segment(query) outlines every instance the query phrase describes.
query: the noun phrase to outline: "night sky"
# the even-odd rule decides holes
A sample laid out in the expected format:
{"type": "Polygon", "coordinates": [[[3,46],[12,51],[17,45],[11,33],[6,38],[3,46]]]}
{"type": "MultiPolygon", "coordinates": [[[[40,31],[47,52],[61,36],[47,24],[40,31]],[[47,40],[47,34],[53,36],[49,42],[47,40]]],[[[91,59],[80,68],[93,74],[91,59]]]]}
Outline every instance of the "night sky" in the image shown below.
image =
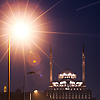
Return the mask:
{"type": "MultiPolygon", "coordinates": [[[[26,75],[26,91],[32,91],[35,89],[42,91],[46,89],[48,89],[49,83],[49,57],[48,57],[50,53],[50,43],[52,44],[53,62],[53,80],[57,80],[58,74],[62,72],[63,70],[68,69],[72,70],[73,72],[77,74],[77,80],[82,80],[82,63],[82,45],[84,41],[85,54],[86,58],[86,83],[87,89],[92,89],[93,91],[93,95],[95,95],[100,92],[100,74],[99,76],[100,70],[100,18],[100,1],[98,0],[30,0],[29,3],[31,6],[33,5],[37,6],[38,5],[37,9],[41,9],[40,10],[39,14],[35,15],[38,16],[44,13],[45,14],[38,19],[43,24],[38,27],[44,27],[40,33],[38,35],[38,32],[33,35],[39,36],[37,37],[39,38],[32,38],[32,39],[38,46],[39,47],[35,46],[30,40],[31,51],[36,53],[37,55],[36,54],[37,59],[39,58],[38,64],[34,65],[29,63],[31,56],[28,48],[28,44],[24,45],[25,50],[25,61],[26,67],[24,66],[23,59],[23,54],[22,50],[21,45],[19,45],[17,50],[16,57],[15,54],[17,45],[15,42],[11,47],[11,91],[16,91],[17,88],[19,88],[23,91],[24,72],[34,71],[36,72],[35,74],[31,75],[26,75]],[[41,49],[37,48],[40,47],[41,49]],[[45,53],[42,52],[44,51],[45,53]]],[[[8,56],[6,53],[5,55],[1,62],[0,63],[0,92],[4,91],[3,90],[3,86],[8,84],[7,83],[7,72],[8,56]]],[[[1,36],[1,35],[5,34],[1,28],[0,30],[0,60],[5,52],[6,52],[7,48],[7,36],[1,36]],[[1,45],[4,41],[6,41],[3,45],[1,45]]],[[[1,9],[3,9],[3,5],[7,2],[4,0],[0,2],[1,9]]],[[[16,0],[8,0],[11,5],[11,3],[15,4],[16,0]]],[[[1,18],[2,14],[0,11],[0,16],[1,18]]],[[[0,23],[0,27],[2,27],[2,23],[0,23]]],[[[21,1],[22,0],[19,0],[19,5],[21,1]]]]}

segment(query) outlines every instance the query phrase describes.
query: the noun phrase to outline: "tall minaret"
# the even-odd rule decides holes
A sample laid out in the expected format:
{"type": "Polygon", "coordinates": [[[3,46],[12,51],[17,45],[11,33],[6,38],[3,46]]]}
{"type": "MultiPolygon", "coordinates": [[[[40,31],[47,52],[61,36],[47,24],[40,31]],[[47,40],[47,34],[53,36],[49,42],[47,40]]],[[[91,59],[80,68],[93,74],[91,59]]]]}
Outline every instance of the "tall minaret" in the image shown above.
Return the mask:
{"type": "Polygon", "coordinates": [[[50,60],[50,85],[52,85],[52,77],[53,79],[52,74],[52,69],[53,65],[52,60],[53,59],[52,52],[52,47],[50,43],[50,58],[49,56],[50,60]]]}
{"type": "Polygon", "coordinates": [[[82,79],[84,86],[85,84],[85,57],[84,48],[84,44],[83,42],[82,54],[82,79]]]}

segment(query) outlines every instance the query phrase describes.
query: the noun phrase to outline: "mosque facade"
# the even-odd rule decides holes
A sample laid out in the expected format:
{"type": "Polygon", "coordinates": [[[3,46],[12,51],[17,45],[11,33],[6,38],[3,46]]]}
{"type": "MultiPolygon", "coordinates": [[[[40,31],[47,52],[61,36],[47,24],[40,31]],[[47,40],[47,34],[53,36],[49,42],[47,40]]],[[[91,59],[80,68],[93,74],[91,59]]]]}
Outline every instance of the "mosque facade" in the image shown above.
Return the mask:
{"type": "Polygon", "coordinates": [[[82,54],[82,81],[78,81],[77,79],[77,75],[70,70],[68,69],[65,70],[59,74],[58,75],[58,80],[56,81],[51,80],[53,79],[52,71],[53,67],[52,58],[53,60],[52,52],[52,48],[50,44],[50,82],[49,89],[47,90],[45,90],[45,95],[51,100],[96,100],[96,98],[93,98],[92,95],[92,90],[88,89],[86,89],[85,78],[85,56],[84,49],[84,45],[83,43],[82,54]]]}

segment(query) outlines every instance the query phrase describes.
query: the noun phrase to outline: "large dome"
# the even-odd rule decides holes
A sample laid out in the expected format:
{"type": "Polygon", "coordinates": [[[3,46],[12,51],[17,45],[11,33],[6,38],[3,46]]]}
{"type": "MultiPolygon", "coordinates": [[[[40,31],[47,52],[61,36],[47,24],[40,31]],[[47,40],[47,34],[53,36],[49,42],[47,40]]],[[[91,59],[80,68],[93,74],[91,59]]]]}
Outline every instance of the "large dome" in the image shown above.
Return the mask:
{"type": "Polygon", "coordinates": [[[61,73],[58,75],[58,80],[61,81],[63,79],[67,79],[71,78],[72,79],[76,79],[76,74],[74,74],[71,70],[67,69],[65,70],[61,73]]]}
{"type": "Polygon", "coordinates": [[[67,69],[62,72],[60,73],[63,74],[63,73],[70,74],[68,73],[74,74],[71,70],[67,69]]]}

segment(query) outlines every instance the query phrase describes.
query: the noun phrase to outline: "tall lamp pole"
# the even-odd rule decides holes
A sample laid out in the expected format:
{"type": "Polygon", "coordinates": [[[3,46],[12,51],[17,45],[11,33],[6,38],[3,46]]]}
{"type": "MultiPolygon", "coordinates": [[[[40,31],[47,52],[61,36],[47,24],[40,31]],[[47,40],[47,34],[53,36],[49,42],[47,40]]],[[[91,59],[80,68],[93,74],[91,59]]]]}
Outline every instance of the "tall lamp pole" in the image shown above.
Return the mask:
{"type": "Polygon", "coordinates": [[[10,36],[9,34],[8,41],[8,100],[10,100],[10,36]]]}
{"type": "Polygon", "coordinates": [[[25,84],[26,74],[34,74],[36,72],[32,71],[30,72],[29,72],[25,74],[24,75],[24,84],[23,88],[24,94],[24,100],[25,100],[25,84]]]}

